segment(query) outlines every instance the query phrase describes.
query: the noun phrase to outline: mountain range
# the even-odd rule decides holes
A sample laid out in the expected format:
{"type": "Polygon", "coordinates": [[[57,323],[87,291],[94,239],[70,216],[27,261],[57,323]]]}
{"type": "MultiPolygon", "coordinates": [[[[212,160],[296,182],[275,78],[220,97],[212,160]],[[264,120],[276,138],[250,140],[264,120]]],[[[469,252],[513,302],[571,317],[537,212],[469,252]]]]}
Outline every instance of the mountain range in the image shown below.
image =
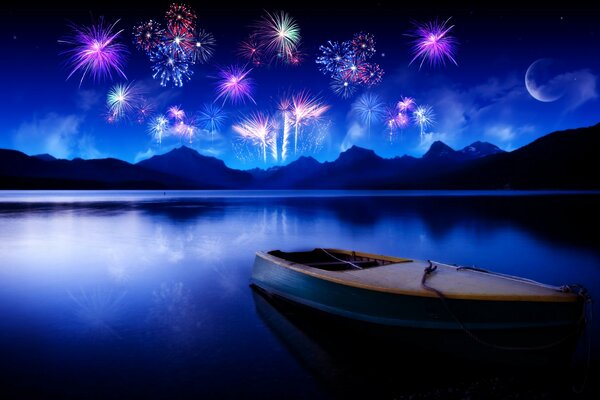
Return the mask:
{"type": "Polygon", "coordinates": [[[336,160],[322,163],[311,157],[301,157],[287,165],[265,169],[239,170],[228,168],[222,160],[200,154],[194,150],[184,146],[133,164],[113,158],[86,160],[77,158],[72,160],[57,159],[47,154],[30,156],[18,151],[0,149],[0,189],[504,189],[600,189],[600,179],[596,171],[597,152],[600,148],[600,124],[590,127],[554,132],[516,150],[507,153],[491,143],[477,142],[457,151],[440,141],[434,142],[426,153],[420,158],[405,155],[388,159],[378,156],[374,151],[355,146],[341,153],[336,160]]]}

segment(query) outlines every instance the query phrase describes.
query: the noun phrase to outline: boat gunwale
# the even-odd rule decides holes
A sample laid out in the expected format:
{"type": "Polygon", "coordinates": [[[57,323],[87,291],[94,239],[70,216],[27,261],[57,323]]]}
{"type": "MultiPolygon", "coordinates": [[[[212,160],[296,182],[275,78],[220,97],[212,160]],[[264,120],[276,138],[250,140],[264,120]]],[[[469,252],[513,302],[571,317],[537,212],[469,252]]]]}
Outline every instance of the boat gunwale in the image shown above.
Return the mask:
{"type": "MultiPolygon", "coordinates": [[[[393,294],[419,297],[438,298],[437,295],[429,291],[404,290],[396,288],[385,287],[337,278],[328,274],[317,272],[323,270],[305,264],[293,262],[273,255],[268,252],[262,251],[257,251],[256,256],[285,268],[317,278],[347,286],[368,290],[393,294]]],[[[562,293],[562,295],[511,295],[506,296],[474,294],[445,294],[446,298],[458,300],[503,301],[542,302],[553,303],[578,302],[579,296],[574,293],[566,293],[557,291],[556,294],[562,293]]],[[[330,248],[324,248],[325,251],[345,254],[376,259],[380,259],[393,262],[377,268],[397,264],[415,262],[424,262],[420,260],[411,259],[387,256],[364,252],[330,248]]],[[[518,282],[540,287],[532,282],[522,281],[518,282]]],[[[442,264],[449,268],[458,268],[450,265],[442,264]]],[[[499,275],[497,279],[507,279],[499,275]]],[[[338,273],[342,273],[345,271],[332,271],[338,273]]]]}

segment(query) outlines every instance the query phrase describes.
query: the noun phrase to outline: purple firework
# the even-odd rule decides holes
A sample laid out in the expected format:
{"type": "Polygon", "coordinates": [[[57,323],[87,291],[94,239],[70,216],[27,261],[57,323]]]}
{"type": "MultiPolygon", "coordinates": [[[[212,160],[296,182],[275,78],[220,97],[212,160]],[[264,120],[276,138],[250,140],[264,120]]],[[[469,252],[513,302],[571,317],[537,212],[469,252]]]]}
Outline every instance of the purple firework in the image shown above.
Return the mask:
{"type": "Polygon", "coordinates": [[[81,72],[80,86],[88,73],[96,80],[107,78],[112,79],[113,71],[127,79],[124,70],[125,57],[128,52],[126,46],[118,41],[119,37],[123,30],[114,32],[115,26],[119,21],[118,20],[114,23],[105,25],[102,17],[97,25],[85,26],[71,25],[73,32],[72,36],[60,41],[73,47],[65,53],[70,55],[69,62],[72,69],[67,78],[68,79],[76,73],[81,72]]]}
{"type": "Polygon", "coordinates": [[[434,67],[446,64],[446,60],[449,60],[456,65],[458,65],[455,59],[457,40],[451,35],[451,31],[454,27],[454,25],[447,26],[450,18],[443,22],[437,20],[425,23],[415,23],[415,30],[407,35],[413,38],[413,58],[410,64],[419,59],[421,60],[419,68],[427,61],[431,67],[434,67]]]}
{"type": "Polygon", "coordinates": [[[231,66],[220,69],[218,73],[217,94],[215,101],[221,98],[225,101],[230,100],[233,104],[240,102],[244,103],[246,99],[247,99],[255,103],[252,94],[254,87],[254,80],[248,76],[252,69],[247,69],[241,66],[233,65],[231,66]]]}

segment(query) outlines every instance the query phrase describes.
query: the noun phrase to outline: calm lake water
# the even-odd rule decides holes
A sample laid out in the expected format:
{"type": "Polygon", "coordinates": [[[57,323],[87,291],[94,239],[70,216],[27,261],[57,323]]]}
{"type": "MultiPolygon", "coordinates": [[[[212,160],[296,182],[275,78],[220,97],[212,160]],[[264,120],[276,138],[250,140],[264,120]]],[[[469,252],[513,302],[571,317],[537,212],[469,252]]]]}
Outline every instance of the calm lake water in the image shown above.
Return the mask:
{"type": "MultiPolygon", "coordinates": [[[[182,397],[227,398],[325,398],[366,394],[384,398],[561,398],[583,377],[586,353],[583,339],[570,369],[556,373],[563,378],[540,382],[523,372],[490,367],[454,372],[450,380],[441,378],[449,373],[434,357],[410,374],[416,359],[389,351],[373,352],[359,335],[329,332],[330,328],[266,301],[248,286],[255,251],[273,249],[292,250],[331,247],[477,266],[559,285],[574,282],[585,284],[595,298],[600,299],[600,194],[448,192],[373,193],[369,192],[72,192],[2,192],[0,200],[0,391],[31,397],[92,398],[144,396],[149,398],[182,397]]],[[[600,324],[593,322],[592,365],[599,364],[600,324]]],[[[597,393],[591,375],[585,396],[597,393]]]]}

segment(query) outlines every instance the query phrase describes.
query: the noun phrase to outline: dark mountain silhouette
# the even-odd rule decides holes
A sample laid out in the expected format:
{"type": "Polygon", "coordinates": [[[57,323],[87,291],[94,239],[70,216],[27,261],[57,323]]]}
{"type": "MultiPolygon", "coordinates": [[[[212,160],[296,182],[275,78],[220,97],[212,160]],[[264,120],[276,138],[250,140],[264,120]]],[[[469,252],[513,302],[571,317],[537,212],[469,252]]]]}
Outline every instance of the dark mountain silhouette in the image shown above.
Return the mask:
{"type": "Polygon", "coordinates": [[[223,161],[216,158],[202,155],[196,151],[187,147],[183,146],[162,155],[153,156],[149,159],[138,162],[136,165],[147,170],[155,171],[178,177],[191,184],[196,187],[206,188],[225,189],[244,188],[253,185],[253,178],[252,174],[244,171],[235,170],[227,167],[223,161]]]}
{"type": "Polygon", "coordinates": [[[5,189],[110,189],[129,188],[136,189],[163,188],[176,186],[187,187],[192,187],[179,178],[149,171],[120,160],[111,158],[103,159],[85,160],[79,159],[67,160],[44,157],[28,156],[18,151],[0,149],[0,188],[5,189]]]}
{"type": "Polygon", "coordinates": [[[334,161],[321,163],[311,157],[301,157],[285,166],[242,171],[229,168],[219,159],[202,155],[184,146],[135,164],[109,158],[93,160],[60,160],[48,155],[28,156],[15,150],[0,150],[0,188],[74,188],[191,189],[500,189],[507,188],[526,189],[600,189],[600,179],[595,172],[596,151],[600,148],[600,125],[551,133],[519,149],[506,153],[491,143],[477,142],[456,151],[442,142],[435,142],[421,158],[406,156],[384,159],[371,150],[354,146],[343,152],[334,161]]]}
{"type": "Polygon", "coordinates": [[[32,157],[45,161],[54,161],[58,159],[49,154],[46,153],[44,154],[33,155],[32,157]]]}

